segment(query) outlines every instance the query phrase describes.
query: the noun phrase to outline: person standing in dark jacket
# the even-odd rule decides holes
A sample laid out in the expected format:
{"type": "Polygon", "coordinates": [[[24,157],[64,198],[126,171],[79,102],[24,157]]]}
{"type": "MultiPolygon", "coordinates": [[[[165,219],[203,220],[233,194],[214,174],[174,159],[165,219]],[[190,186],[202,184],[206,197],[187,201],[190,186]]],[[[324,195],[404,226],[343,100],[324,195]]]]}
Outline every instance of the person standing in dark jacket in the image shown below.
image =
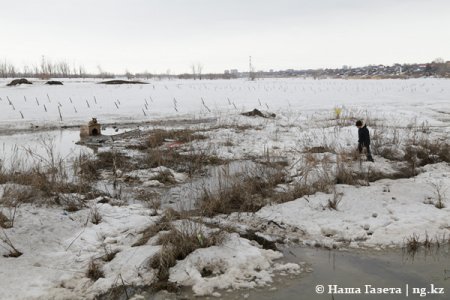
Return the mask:
{"type": "Polygon", "coordinates": [[[370,138],[369,131],[366,125],[360,120],[356,121],[356,125],[358,128],[358,147],[359,153],[362,153],[363,149],[363,147],[367,149],[367,160],[373,162],[374,162],[370,149],[370,138]]]}

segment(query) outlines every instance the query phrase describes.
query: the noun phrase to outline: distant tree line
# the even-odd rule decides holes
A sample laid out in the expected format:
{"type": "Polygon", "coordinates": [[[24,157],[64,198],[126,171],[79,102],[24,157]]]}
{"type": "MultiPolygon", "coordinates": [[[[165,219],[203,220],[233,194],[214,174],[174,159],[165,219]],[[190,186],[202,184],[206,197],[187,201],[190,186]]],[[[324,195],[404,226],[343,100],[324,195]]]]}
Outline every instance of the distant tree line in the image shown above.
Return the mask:
{"type": "Polygon", "coordinates": [[[153,74],[146,71],[134,74],[127,70],[122,74],[117,74],[105,71],[101,66],[97,66],[98,73],[88,73],[85,68],[81,65],[70,64],[64,60],[53,62],[49,59],[43,56],[40,62],[31,66],[27,65],[19,68],[5,60],[0,61],[0,78],[15,78],[19,77],[49,79],[50,78],[104,78],[125,77],[129,79],[135,78],[146,79],[161,79],[165,78],[172,79],[210,79],[208,80],[219,79],[252,78],[274,78],[297,77],[328,78],[405,78],[428,77],[437,77],[450,78],[450,61],[445,61],[441,58],[435,59],[433,62],[420,64],[395,64],[391,66],[377,65],[372,65],[361,67],[350,67],[318,69],[298,70],[289,69],[285,70],[265,72],[261,71],[240,72],[208,73],[203,74],[203,65],[199,63],[191,65],[191,73],[173,74],[168,70],[163,74],[153,74]]]}
{"type": "Polygon", "coordinates": [[[26,65],[21,68],[19,68],[5,60],[0,61],[0,78],[13,78],[17,77],[38,78],[44,79],[55,78],[111,78],[115,77],[115,74],[106,72],[99,67],[99,72],[96,74],[88,73],[83,65],[72,65],[63,60],[55,62],[52,61],[43,56],[40,63],[31,65],[33,66],[26,65]]]}
{"type": "Polygon", "coordinates": [[[79,66],[71,65],[65,61],[52,62],[44,57],[42,57],[40,64],[34,64],[31,66],[26,65],[21,69],[10,63],[5,60],[0,62],[0,77],[6,78],[7,77],[26,77],[47,79],[50,78],[80,78],[87,77],[87,73],[84,67],[80,65],[79,66]]]}

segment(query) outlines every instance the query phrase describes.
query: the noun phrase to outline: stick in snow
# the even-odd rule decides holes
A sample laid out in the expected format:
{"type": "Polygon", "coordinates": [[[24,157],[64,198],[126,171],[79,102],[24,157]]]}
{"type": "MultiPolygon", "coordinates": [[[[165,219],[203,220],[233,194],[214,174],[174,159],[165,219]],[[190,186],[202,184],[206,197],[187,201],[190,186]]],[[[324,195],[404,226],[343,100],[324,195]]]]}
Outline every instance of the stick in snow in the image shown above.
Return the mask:
{"type": "Polygon", "coordinates": [[[211,112],[211,111],[207,106],[204,101],[203,98],[201,98],[203,106],[209,111],[207,112],[211,112]]]}
{"type": "Polygon", "coordinates": [[[60,106],[58,106],[58,109],[61,122],[63,121],[62,114],[61,113],[60,106]]]}

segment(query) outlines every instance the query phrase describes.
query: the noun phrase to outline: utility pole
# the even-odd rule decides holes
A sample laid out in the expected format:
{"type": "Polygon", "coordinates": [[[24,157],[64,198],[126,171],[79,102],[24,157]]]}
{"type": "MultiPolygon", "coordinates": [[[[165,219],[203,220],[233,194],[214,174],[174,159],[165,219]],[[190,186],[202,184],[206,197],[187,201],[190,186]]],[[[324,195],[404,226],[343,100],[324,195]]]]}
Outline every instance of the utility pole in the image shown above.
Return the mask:
{"type": "Polygon", "coordinates": [[[251,56],[249,56],[249,78],[250,80],[254,80],[255,78],[253,73],[253,69],[252,65],[251,56]]]}

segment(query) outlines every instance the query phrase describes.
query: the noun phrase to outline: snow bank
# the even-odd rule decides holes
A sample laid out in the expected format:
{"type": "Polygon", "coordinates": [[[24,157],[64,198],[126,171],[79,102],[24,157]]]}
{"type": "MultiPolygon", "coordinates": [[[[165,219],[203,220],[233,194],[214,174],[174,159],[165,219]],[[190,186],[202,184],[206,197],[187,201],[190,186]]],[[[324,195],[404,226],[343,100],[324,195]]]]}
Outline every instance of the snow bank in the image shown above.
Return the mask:
{"type": "MultiPolygon", "coordinates": [[[[442,193],[450,190],[450,166],[446,163],[425,166],[423,173],[414,178],[393,180],[384,179],[373,183],[369,186],[359,186],[337,185],[337,191],[343,193],[343,197],[336,210],[326,208],[328,201],[333,195],[320,193],[282,204],[262,208],[255,216],[267,221],[273,221],[298,228],[302,234],[300,238],[308,244],[319,244],[327,246],[335,244],[349,243],[349,247],[374,247],[403,246],[407,238],[415,234],[423,240],[427,234],[431,239],[442,238],[450,236],[450,202],[445,200],[446,208],[438,209],[433,204],[437,201],[436,186],[440,186],[442,193]]],[[[448,198],[445,193],[444,200],[448,198]]]]}
{"type": "Polygon", "coordinates": [[[140,231],[157,221],[159,217],[150,217],[150,210],[138,205],[133,205],[117,207],[106,204],[91,204],[96,206],[102,218],[102,222],[97,225],[90,223],[90,209],[84,209],[74,213],[67,213],[60,208],[36,207],[28,204],[20,206],[17,212],[13,228],[4,230],[14,245],[23,255],[17,258],[7,258],[2,256],[8,252],[4,247],[0,247],[0,291],[1,299],[50,299],[54,298],[65,299],[89,299],[100,293],[105,292],[123,279],[128,284],[148,284],[153,278],[153,272],[145,269],[147,260],[159,250],[159,246],[149,246],[131,247],[138,237],[140,231]],[[112,261],[104,263],[102,269],[106,277],[93,282],[85,276],[90,259],[100,259],[107,251],[118,252],[112,261]]]}
{"type": "Polygon", "coordinates": [[[198,249],[185,258],[184,260],[179,262],[171,269],[169,281],[186,286],[191,286],[194,293],[199,296],[212,295],[216,296],[221,295],[214,289],[229,289],[252,288],[264,286],[270,284],[275,271],[282,272],[280,271],[296,274],[300,273],[303,269],[297,264],[274,264],[274,260],[281,258],[283,255],[279,252],[261,249],[245,239],[241,238],[236,234],[231,234],[221,246],[215,246],[207,248],[198,249]]]}

